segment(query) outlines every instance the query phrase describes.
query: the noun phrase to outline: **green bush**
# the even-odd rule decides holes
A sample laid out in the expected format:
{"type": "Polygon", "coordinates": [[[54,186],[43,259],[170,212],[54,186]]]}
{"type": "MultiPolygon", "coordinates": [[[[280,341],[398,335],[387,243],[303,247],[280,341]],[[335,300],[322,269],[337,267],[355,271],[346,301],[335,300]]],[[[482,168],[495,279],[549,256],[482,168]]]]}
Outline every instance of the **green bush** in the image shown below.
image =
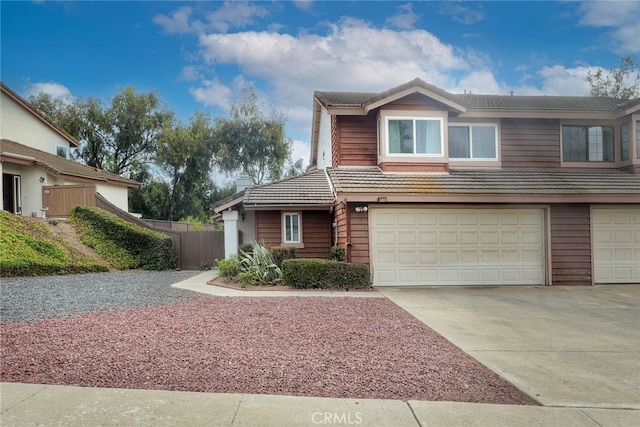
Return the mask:
{"type": "Polygon", "coordinates": [[[345,262],[346,262],[346,251],[344,247],[338,246],[332,246],[330,252],[330,259],[334,261],[345,262]]]}
{"type": "Polygon", "coordinates": [[[290,259],[283,262],[282,273],[282,279],[284,283],[295,288],[304,289],[316,288],[333,289],[363,289],[371,287],[371,275],[367,265],[360,263],[349,263],[319,259],[290,259]]]}
{"type": "Polygon", "coordinates": [[[274,259],[275,264],[280,268],[282,268],[282,264],[284,260],[288,259],[292,259],[296,258],[296,251],[294,247],[271,247],[270,251],[274,259]]]}
{"type": "Polygon", "coordinates": [[[95,207],[77,206],[71,210],[70,220],[79,233],[82,242],[96,250],[98,254],[119,269],[129,269],[140,268],[150,270],[164,270],[176,268],[176,259],[173,252],[173,242],[171,238],[161,233],[147,229],[126,221],[106,211],[95,207]]]}
{"type": "Polygon", "coordinates": [[[241,250],[240,257],[240,273],[236,278],[241,284],[266,285],[274,285],[282,281],[282,273],[280,268],[276,265],[273,257],[267,248],[263,244],[255,243],[250,254],[241,250]]]}
{"type": "Polygon", "coordinates": [[[240,265],[238,257],[235,255],[233,255],[228,258],[216,260],[217,265],[219,273],[223,278],[226,282],[233,280],[237,277],[240,272],[240,265]]]}

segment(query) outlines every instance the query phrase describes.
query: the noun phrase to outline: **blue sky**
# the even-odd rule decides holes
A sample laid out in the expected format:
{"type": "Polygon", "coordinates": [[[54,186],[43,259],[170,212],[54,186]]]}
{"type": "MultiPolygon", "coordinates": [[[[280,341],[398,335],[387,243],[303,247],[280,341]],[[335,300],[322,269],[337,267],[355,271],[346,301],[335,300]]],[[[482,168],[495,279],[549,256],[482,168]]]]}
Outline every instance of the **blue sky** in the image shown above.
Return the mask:
{"type": "Polygon", "coordinates": [[[302,157],[308,162],[313,90],[381,91],[418,77],[452,92],[470,90],[474,93],[537,95],[582,95],[587,94],[586,73],[599,67],[606,69],[618,65],[620,56],[630,55],[640,59],[640,1],[611,2],[541,1],[534,2],[278,1],[244,2],[177,2],[165,1],[79,2],[1,1],[1,79],[6,84],[24,97],[42,91],[58,96],[74,95],[107,99],[118,89],[132,85],[141,91],[155,90],[185,121],[196,109],[220,115],[245,86],[254,86],[267,108],[276,107],[287,116],[287,134],[295,141],[292,160],[302,157]]]}

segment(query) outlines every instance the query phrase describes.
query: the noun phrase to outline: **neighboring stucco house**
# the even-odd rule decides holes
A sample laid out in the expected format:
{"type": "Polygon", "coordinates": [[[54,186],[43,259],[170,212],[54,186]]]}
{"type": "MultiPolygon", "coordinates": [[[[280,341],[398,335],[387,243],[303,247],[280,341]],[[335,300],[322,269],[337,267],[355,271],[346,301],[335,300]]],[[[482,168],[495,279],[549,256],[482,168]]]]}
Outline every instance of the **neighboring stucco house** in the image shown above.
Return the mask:
{"type": "Polygon", "coordinates": [[[62,214],[63,205],[68,208],[71,204],[94,204],[96,191],[123,211],[128,211],[128,188],[136,188],[140,185],[132,180],[78,163],[70,160],[69,150],[78,146],[78,141],[34,109],[30,104],[6,86],[0,82],[1,95],[0,102],[0,172],[2,172],[2,209],[9,212],[30,216],[35,215],[66,216],[66,211],[62,214]]]}
{"type": "MultiPolygon", "coordinates": [[[[375,285],[580,285],[612,283],[640,283],[640,99],[628,101],[614,98],[453,94],[417,79],[381,93],[315,92],[312,128],[310,175],[327,175],[334,202],[327,210],[331,217],[325,224],[315,223],[313,236],[301,235],[305,247],[321,234],[347,249],[348,261],[369,263],[375,285]]],[[[281,232],[288,227],[283,202],[289,197],[286,189],[266,205],[252,204],[252,209],[271,209],[256,216],[256,240],[271,235],[279,224],[281,232]]],[[[298,193],[307,194],[305,182],[299,181],[298,193]]],[[[242,200],[247,208],[251,199],[246,191],[242,200]]],[[[262,192],[282,184],[263,185],[262,192]]],[[[284,238],[276,244],[287,244],[284,238]]]]}

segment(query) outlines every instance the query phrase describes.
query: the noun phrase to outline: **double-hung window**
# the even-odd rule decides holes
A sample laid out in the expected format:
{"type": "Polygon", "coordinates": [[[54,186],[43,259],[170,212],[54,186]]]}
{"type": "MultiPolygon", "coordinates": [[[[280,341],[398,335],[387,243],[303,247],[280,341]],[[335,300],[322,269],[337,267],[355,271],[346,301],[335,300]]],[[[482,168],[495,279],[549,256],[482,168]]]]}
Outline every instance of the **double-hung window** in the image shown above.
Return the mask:
{"type": "Polygon", "coordinates": [[[448,127],[448,135],[449,157],[452,159],[472,159],[497,160],[497,126],[493,124],[472,124],[468,125],[460,124],[455,124],[448,127]]]}
{"type": "Polygon", "coordinates": [[[439,156],[443,156],[443,143],[442,132],[443,120],[440,118],[418,118],[388,117],[386,122],[387,132],[388,153],[391,155],[410,155],[439,156]]]}
{"type": "Polygon", "coordinates": [[[587,126],[565,125],[562,128],[563,162],[596,162],[600,161],[609,162],[614,162],[614,152],[613,127],[609,126],[587,126]]]}
{"type": "Polygon", "coordinates": [[[283,242],[291,244],[297,243],[301,243],[301,217],[300,213],[283,213],[283,242]]]}

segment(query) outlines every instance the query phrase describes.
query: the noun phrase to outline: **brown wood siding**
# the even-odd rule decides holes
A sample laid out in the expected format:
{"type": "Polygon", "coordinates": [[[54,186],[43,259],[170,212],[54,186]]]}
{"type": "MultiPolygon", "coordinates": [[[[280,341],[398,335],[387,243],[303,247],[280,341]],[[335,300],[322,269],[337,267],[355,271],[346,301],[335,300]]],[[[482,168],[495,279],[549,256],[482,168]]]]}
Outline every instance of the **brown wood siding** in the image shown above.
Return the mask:
{"type": "Polygon", "coordinates": [[[339,150],[340,146],[340,141],[338,123],[337,116],[332,114],[331,119],[331,138],[332,166],[337,166],[339,163],[340,154],[339,150]]]}
{"type": "Polygon", "coordinates": [[[551,251],[552,285],[591,285],[592,264],[591,255],[590,214],[590,205],[551,205],[550,215],[551,237],[551,251]]]}
{"type": "Polygon", "coordinates": [[[356,205],[350,203],[349,207],[350,221],[350,235],[349,260],[351,262],[364,263],[369,264],[370,260],[369,255],[369,235],[368,212],[357,213],[354,209],[356,205]]]}
{"type": "Polygon", "coordinates": [[[381,170],[388,172],[448,172],[449,168],[448,163],[408,163],[386,162],[382,162],[380,165],[381,170]]]}
{"type": "Polygon", "coordinates": [[[375,115],[372,114],[367,116],[341,116],[337,117],[336,124],[338,131],[338,146],[334,148],[335,159],[334,166],[377,166],[377,121],[375,115]]]}
{"type": "Polygon", "coordinates": [[[501,155],[503,168],[560,168],[560,128],[558,120],[548,119],[503,119],[500,124],[501,132],[501,155]]]}
{"type": "Polygon", "coordinates": [[[281,211],[256,211],[256,241],[263,243],[269,247],[274,246],[280,246],[282,238],[281,221],[281,211]]]}
{"type": "Polygon", "coordinates": [[[296,253],[297,257],[304,258],[316,258],[329,259],[330,255],[332,227],[331,229],[331,217],[328,211],[302,211],[302,223],[304,248],[297,248],[296,253]]]}
{"type": "Polygon", "coordinates": [[[336,245],[346,248],[347,243],[348,241],[347,210],[338,205],[336,207],[334,220],[337,225],[337,240],[336,245]]]}
{"type": "Polygon", "coordinates": [[[385,105],[380,108],[387,110],[432,111],[440,111],[447,110],[448,107],[437,101],[420,94],[415,93],[385,105]]]}
{"type": "MultiPolygon", "coordinates": [[[[296,256],[303,258],[323,258],[328,259],[330,255],[332,226],[331,225],[331,217],[328,211],[301,211],[302,217],[302,235],[304,248],[296,248],[296,256]]],[[[263,242],[267,247],[282,246],[282,211],[256,211],[256,237],[258,242],[263,242]]],[[[294,208],[290,212],[296,212],[294,208]]]]}

